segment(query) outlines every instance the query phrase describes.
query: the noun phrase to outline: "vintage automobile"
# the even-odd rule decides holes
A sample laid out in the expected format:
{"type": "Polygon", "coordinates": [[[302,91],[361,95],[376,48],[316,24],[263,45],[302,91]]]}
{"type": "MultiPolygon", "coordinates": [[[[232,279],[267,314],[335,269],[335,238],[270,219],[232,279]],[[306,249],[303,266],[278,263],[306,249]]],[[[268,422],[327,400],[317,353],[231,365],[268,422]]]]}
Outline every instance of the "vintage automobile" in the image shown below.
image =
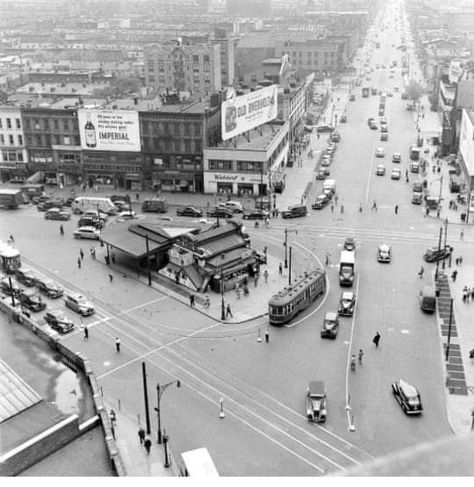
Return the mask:
{"type": "Polygon", "coordinates": [[[44,216],[45,220],[53,220],[66,221],[71,219],[71,214],[68,212],[64,211],[59,208],[52,208],[48,210],[47,210],[44,216]]]}
{"type": "Polygon", "coordinates": [[[414,386],[403,380],[399,379],[394,383],[392,385],[392,391],[394,396],[404,412],[409,415],[420,414],[423,409],[420,395],[418,391],[414,386]]]}
{"type": "Polygon", "coordinates": [[[401,161],[401,154],[398,152],[394,152],[392,158],[392,162],[396,163],[400,163],[401,161]]]}
{"type": "Polygon", "coordinates": [[[36,284],[38,277],[34,272],[28,269],[17,269],[16,273],[16,277],[18,281],[28,287],[32,287],[36,284]]]}
{"type": "Polygon", "coordinates": [[[390,263],[391,261],[392,255],[392,251],[391,246],[384,244],[380,244],[378,247],[377,254],[377,258],[378,262],[390,263]]]}
{"type": "Polygon", "coordinates": [[[401,176],[401,170],[397,168],[393,168],[391,172],[391,179],[394,180],[400,180],[401,176]]]}
{"type": "Polygon", "coordinates": [[[347,237],[345,240],[343,248],[348,251],[355,251],[356,246],[354,238],[350,237],[347,237]]]}
{"type": "Polygon", "coordinates": [[[326,168],[322,167],[319,167],[316,174],[316,179],[319,180],[324,180],[326,177],[326,168]]]}
{"type": "Polygon", "coordinates": [[[427,262],[433,262],[445,259],[445,258],[450,257],[449,256],[451,252],[451,248],[450,246],[446,246],[439,249],[436,247],[432,247],[427,249],[423,255],[423,259],[427,262]]]}
{"type": "Polygon", "coordinates": [[[244,212],[243,216],[242,217],[243,219],[256,220],[264,220],[269,217],[269,212],[265,210],[261,209],[255,209],[248,211],[244,212]]]}
{"type": "Polygon", "coordinates": [[[196,217],[200,217],[203,215],[203,211],[193,206],[184,206],[186,207],[178,208],[176,212],[177,216],[196,217]]]}
{"type": "Polygon", "coordinates": [[[385,151],[383,147],[377,147],[376,149],[375,156],[378,157],[385,157],[385,151]]]}
{"type": "Polygon", "coordinates": [[[14,297],[18,297],[22,289],[12,280],[7,279],[9,278],[4,277],[0,282],[0,291],[5,294],[11,296],[13,292],[14,297]],[[10,285],[10,281],[11,283],[11,288],[10,285]]]}
{"type": "Polygon", "coordinates": [[[343,292],[341,296],[338,311],[339,316],[352,316],[354,311],[356,300],[356,295],[352,292],[343,292]]]}
{"type": "Polygon", "coordinates": [[[335,130],[334,130],[331,135],[330,140],[334,142],[339,142],[341,140],[341,136],[339,132],[335,130]]]}
{"type": "Polygon", "coordinates": [[[325,385],[323,381],[310,381],[307,391],[306,404],[306,413],[308,421],[317,422],[325,422],[327,414],[327,402],[325,385]]]}
{"type": "Polygon", "coordinates": [[[423,194],[419,192],[413,192],[412,196],[411,203],[417,205],[421,205],[422,203],[423,198],[423,194]]]}
{"type": "Polygon", "coordinates": [[[381,164],[379,164],[378,166],[377,164],[376,175],[380,176],[384,176],[385,174],[386,168],[385,170],[385,165],[381,164]]]}
{"type": "Polygon", "coordinates": [[[217,218],[215,217],[224,218],[231,218],[234,216],[233,212],[229,209],[223,207],[217,206],[216,207],[210,210],[206,213],[208,217],[210,217],[217,218]]]}
{"type": "Polygon", "coordinates": [[[330,197],[326,194],[320,194],[316,199],[312,205],[312,209],[318,209],[318,210],[322,209],[329,204],[330,200],[330,197]]]}
{"type": "Polygon", "coordinates": [[[100,238],[100,230],[92,226],[83,226],[74,231],[73,233],[74,237],[78,239],[88,239],[99,240],[100,238]]]}
{"type": "Polygon", "coordinates": [[[338,313],[334,312],[328,312],[325,316],[323,322],[321,330],[321,338],[330,338],[335,339],[337,335],[339,326],[339,320],[338,313]]]}
{"type": "Polygon", "coordinates": [[[41,278],[37,280],[36,287],[44,294],[53,299],[61,297],[63,294],[63,289],[58,286],[53,280],[41,278]]]}
{"type": "Polygon", "coordinates": [[[72,331],[74,328],[74,324],[72,320],[65,316],[65,315],[61,310],[57,309],[53,309],[45,314],[44,317],[45,321],[55,330],[61,333],[66,333],[72,331]]]}

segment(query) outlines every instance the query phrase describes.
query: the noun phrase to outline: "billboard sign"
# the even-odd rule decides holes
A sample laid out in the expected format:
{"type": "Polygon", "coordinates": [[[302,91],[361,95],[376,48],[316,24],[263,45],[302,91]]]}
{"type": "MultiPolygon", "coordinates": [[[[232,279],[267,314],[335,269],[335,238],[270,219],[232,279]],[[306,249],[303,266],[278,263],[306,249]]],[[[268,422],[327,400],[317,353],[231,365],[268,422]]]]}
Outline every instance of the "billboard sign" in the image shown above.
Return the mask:
{"type": "Polygon", "coordinates": [[[450,84],[451,83],[458,83],[458,82],[462,75],[463,71],[461,64],[459,61],[452,61],[450,64],[448,75],[450,84]]]}
{"type": "Polygon", "coordinates": [[[277,117],[277,85],[273,85],[247,94],[229,99],[222,103],[222,114],[221,123],[222,139],[227,140],[266,123],[277,117]]]}
{"type": "Polygon", "coordinates": [[[139,152],[141,148],[138,113],[135,111],[113,110],[78,109],[78,117],[81,145],[82,149],[88,150],[109,151],[126,151],[139,152]]]}
{"type": "Polygon", "coordinates": [[[469,174],[474,174],[474,167],[470,167],[474,162],[470,159],[474,157],[474,149],[473,147],[474,143],[473,139],[474,135],[473,125],[465,109],[463,109],[462,112],[460,136],[459,148],[469,174]]]}

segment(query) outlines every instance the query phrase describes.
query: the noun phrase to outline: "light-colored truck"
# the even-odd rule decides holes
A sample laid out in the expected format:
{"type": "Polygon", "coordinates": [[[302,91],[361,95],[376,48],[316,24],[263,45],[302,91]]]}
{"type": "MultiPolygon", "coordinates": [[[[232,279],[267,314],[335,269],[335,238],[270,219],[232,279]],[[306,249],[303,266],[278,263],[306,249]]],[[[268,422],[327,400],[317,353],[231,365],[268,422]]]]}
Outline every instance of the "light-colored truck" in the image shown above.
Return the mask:
{"type": "Polygon", "coordinates": [[[23,194],[21,189],[16,189],[7,188],[3,189],[0,189],[0,207],[8,209],[17,209],[20,205],[24,203],[23,194]]]}
{"type": "Polygon", "coordinates": [[[336,180],[334,179],[326,179],[323,184],[323,193],[326,194],[331,194],[329,193],[335,194],[336,190],[336,180]]]}

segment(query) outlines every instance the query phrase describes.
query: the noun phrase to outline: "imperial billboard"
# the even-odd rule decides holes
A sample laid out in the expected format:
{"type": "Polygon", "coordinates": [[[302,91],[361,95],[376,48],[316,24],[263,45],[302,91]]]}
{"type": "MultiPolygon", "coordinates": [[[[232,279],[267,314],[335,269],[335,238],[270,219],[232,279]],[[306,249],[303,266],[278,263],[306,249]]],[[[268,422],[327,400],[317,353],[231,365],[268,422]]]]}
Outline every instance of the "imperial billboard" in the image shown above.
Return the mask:
{"type": "Polygon", "coordinates": [[[133,111],[115,110],[80,109],[78,112],[78,120],[80,132],[81,147],[86,150],[113,151],[126,151],[139,152],[141,148],[139,129],[139,125],[138,112],[133,111]]]}
{"type": "Polygon", "coordinates": [[[229,99],[222,103],[222,116],[221,123],[222,139],[226,140],[266,123],[276,118],[277,114],[277,86],[273,85],[245,95],[229,99]]]}

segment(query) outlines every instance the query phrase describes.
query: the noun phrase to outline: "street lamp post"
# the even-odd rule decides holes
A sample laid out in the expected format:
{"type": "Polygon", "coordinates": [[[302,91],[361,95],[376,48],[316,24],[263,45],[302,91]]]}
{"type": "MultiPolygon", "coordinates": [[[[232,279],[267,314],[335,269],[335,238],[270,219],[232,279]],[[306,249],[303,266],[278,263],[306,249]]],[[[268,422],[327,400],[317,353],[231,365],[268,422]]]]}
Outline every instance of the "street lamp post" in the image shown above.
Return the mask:
{"type": "MultiPolygon", "coordinates": [[[[447,235],[448,223],[448,219],[447,216],[445,220],[444,237],[444,249],[446,249],[447,245],[447,235]]],[[[445,259],[443,259],[442,264],[442,269],[444,270],[446,265],[445,263],[445,259]]]]}
{"type": "Polygon", "coordinates": [[[450,345],[452,328],[452,324],[453,304],[453,298],[451,298],[450,301],[450,310],[449,321],[448,334],[446,348],[446,353],[445,360],[448,361],[449,359],[450,345]]]}
{"type": "MultiPolygon", "coordinates": [[[[438,253],[440,253],[441,248],[441,244],[443,229],[444,228],[440,227],[439,239],[438,246],[438,253]]],[[[436,263],[435,279],[436,283],[438,281],[439,267],[439,258],[436,263]]]]}
{"type": "Polygon", "coordinates": [[[290,245],[289,250],[289,267],[288,282],[289,286],[291,286],[292,274],[292,248],[290,245]]]}
{"type": "Polygon", "coordinates": [[[225,320],[226,316],[225,315],[225,311],[224,292],[224,282],[223,269],[222,265],[220,270],[221,278],[221,319],[224,320],[225,320]]]}
{"type": "Polygon", "coordinates": [[[157,413],[157,418],[158,422],[157,427],[157,443],[160,444],[162,443],[161,418],[160,412],[161,406],[161,398],[166,389],[170,386],[176,383],[177,387],[180,388],[181,384],[180,380],[174,380],[162,386],[157,382],[157,407],[154,408],[157,413]]]}
{"type": "Polygon", "coordinates": [[[285,269],[288,268],[288,247],[287,243],[288,237],[288,233],[293,232],[297,234],[297,230],[288,230],[286,227],[284,231],[285,233],[285,239],[283,245],[285,249],[285,253],[284,264],[285,269]]]}
{"type": "Polygon", "coordinates": [[[12,283],[11,276],[8,277],[10,291],[11,295],[11,302],[13,307],[15,307],[15,302],[14,291],[12,283]]]}

